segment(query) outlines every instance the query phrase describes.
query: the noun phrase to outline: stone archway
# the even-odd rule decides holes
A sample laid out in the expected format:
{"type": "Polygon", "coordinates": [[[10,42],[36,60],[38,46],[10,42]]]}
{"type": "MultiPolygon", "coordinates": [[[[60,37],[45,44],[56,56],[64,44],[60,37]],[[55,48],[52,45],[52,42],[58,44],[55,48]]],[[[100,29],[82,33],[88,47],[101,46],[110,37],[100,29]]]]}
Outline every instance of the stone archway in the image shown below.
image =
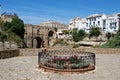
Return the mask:
{"type": "Polygon", "coordinates": [[[37,44],[36,48],[41,48],[42,43],[42,39],[40,37],[36,37],[37,44]]]}
{"type": "Polygon", "coordinates": [[[53,36],[54,32],[52,30],[48,32],[48,36],[51,37],[53,36]]]}

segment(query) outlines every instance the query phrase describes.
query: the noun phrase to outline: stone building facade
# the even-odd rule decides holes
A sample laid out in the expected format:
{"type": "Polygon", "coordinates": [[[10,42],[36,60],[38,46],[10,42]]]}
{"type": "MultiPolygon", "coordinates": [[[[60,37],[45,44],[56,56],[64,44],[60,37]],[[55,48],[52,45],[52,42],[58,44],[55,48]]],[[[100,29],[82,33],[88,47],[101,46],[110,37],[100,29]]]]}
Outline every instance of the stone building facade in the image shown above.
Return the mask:
{"type": "MultiPolygon", "coordinates": [[[[44,22],[38,25],[26,24],[25,25],[24,30],[25,28],[24,40],[27,46],[27,47],[32,48],[39,48],[46,47],[50,47],[56,42],[57,36],[57,32],[61,31],[60,32],[65,29],[67,29],[67,25],[65,25],[65,24],[54,21],[47,21],[45,22],[44,22]],[[57,28],[57,31],[54,29],[57,28]]],[[[5,22],[8,21],[6,22],[11,22],[14,17],[18,17],[17,14],[13,13],[14,14],[10,13],[3,13],[0,17],[1,20],[5,22]]]]}
{"type": "Polygon", "coordinates": [[[14,17],[18,17],[16,13],[7,13],[5,12],[1,14],[0,19],[4,21],[4,22],[8,21],[6,22],[11,22],[14,17]]]}
{"type": "Polygon", "coordinates": [[[48,28],[50,27],[35,25],[29,24],[25,24],[25,33],[24,38],[27,45],[27,47],[36,48],[49,47],[53,45],[56,41],[56,31],[52,28],[48,28]]]}
{"type": "Polygon", "coordinates": [[[58,38],[58,34],[57,34],[60,30],[60,33],[63,29],[64,30],[68,29],[68,26],[62,23],[61,23],[54,21],[48,21],[44,22],[38,25],[26,24],[25,23],[25,27],[24,30],[25,28],[25,33],[24,38],[26,43],[28,47],[37,48],[46,47],[50,47],[55,43],[58,38]],[[57,30],[54,29],[57,28],[57,30]]]}

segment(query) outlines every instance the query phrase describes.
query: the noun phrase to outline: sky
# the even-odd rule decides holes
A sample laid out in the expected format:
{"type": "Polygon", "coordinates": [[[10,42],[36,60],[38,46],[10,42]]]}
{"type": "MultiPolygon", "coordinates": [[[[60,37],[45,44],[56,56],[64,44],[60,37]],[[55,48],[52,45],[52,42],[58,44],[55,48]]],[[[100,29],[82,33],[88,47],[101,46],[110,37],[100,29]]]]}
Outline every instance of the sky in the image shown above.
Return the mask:
{"type": "Polygon", "coordinates": [[[90,15],[95,14],[102,14],[104,13],[108,15],[111,14],[120,12],[120,0],[0,0],[1,8],[0,13],[6,12],[9,13],[15,13],[25,22],[23,23],[30,24],[36,24],[36,25],[41,23],[45,21],[52,20],[63,23],[68,24],[69,24],[70,19],[77,17],[84,18],[90,15]]]}

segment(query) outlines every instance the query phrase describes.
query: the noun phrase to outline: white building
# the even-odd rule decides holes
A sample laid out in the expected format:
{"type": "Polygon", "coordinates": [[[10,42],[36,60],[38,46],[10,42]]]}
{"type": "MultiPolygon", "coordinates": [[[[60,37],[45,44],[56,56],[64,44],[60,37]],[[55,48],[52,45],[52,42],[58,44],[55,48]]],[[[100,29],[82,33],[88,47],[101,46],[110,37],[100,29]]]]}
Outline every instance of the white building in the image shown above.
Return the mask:
{"type": "Polygon", "coordinates": [[[104,18],[105,20],[107,16],[104,14],[94,14],[89,16],[85,19],[87,19],[86,26],[88,31],[89,31],[91,27],[99,27],[101,29],[105,28],[104,27],[103,22],[104,24],[104,18]]]}
{"type": "Polygon", "coordinates": [[[70,29],[76,28],[85,30],[86,32],[90,32],[89,31],[91,27],[99,27],[102,31],[106,33],[107,32],[116,33],[118,29],[120,26],[120,13],[116,13],[116,14],[109,15],[101,14],[94,14],[89,16],[85,19],[78,18],[78,17],[71,20],[70,19],[69,28],[70,29]]]}
{"type": "Polygon", "coordinates": [[[120,13],[116,13],[118,14],[115,14],[107,16],[108,17],[104,20],[105,24],[104,22],[105,26],[105,30],[104,28],[105,32],[107,32],[116,33],[120,26],[120,13]]]}
{"type": "Polygon", "coordinates": [[[84,30],[86,26],[86,19],[85,18],[81,18],[77,17],[78,18],[71,19],[69,23],[69,29],[72,30],[74,28],[83,29],[84,30]]]}

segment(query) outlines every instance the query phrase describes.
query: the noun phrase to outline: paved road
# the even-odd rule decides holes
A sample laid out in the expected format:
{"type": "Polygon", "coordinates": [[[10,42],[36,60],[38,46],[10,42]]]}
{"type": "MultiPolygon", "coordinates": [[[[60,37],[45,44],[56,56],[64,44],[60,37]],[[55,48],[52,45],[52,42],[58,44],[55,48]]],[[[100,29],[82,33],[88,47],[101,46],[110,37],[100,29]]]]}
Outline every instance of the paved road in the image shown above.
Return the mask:
{"type": "Polygon", "coordinates": [[[1,59],[0,62],[0,80],[120,80],[120,55],[118,54],[97,54],[96,59],[96,69],[94,71],[90,71],[85,73],[73,74],[63,74],[48,72],[44,72],[43,70],[39,69],[38,70],[37,60],[37,56],[25,56],[17,57],[6,59],[1,59]]]}

